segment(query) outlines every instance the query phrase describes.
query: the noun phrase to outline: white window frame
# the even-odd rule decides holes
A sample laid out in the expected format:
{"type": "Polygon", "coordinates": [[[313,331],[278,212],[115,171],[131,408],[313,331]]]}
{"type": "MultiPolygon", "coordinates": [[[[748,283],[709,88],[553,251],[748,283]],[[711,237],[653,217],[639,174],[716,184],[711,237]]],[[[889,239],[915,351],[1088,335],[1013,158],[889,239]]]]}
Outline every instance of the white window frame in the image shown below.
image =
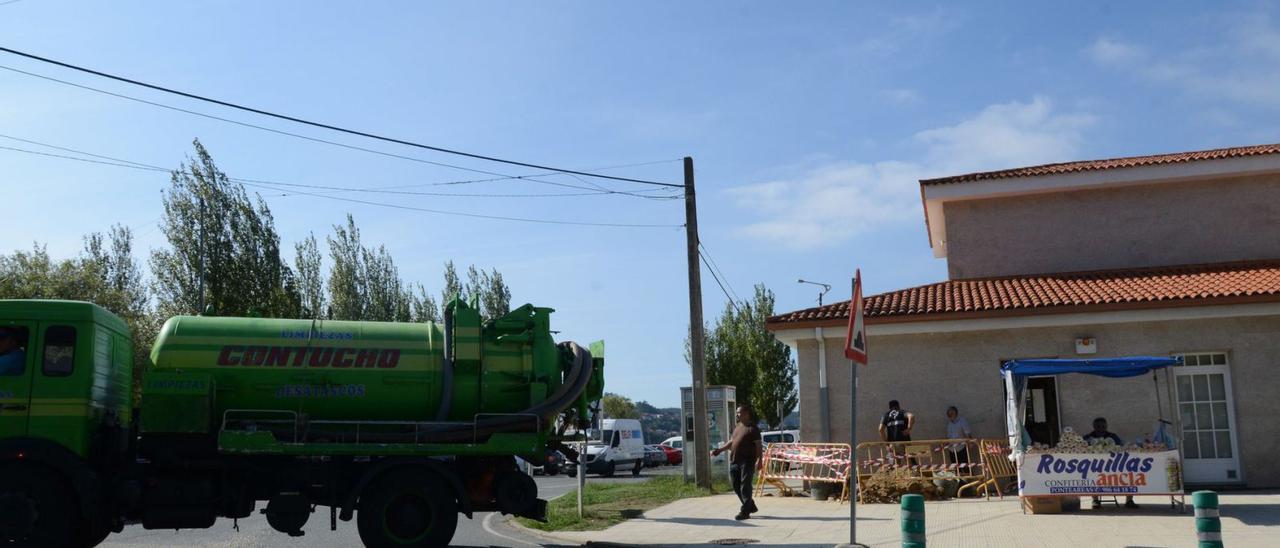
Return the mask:
{"type": "MultiPolygon", "coordinates": [[[[1232,362],[1231,351],[1223,349],[1213,350],[1183,351],[1171,353],[1171,356],[1184,358],[1189,355],[1224,355],[1224,364],[1196,365],[1176,365],[1171,367],[1174,378],[1175,389],[1172,395],[1174,399],[1174,413],[1180,413],[1178,397],[1176,387],[1176,377],[1179,371],[1194,374],[1220,373],[1224,374],[1224,387],[1229,401],[1228,426],[1231,436],[1233,458],[1236,462],[1237,476],[1234,481],[1245,484],[1244,460],[1240,453],[1239,442],[1239,432],[1236,421],[1237,412],[1230,367],[1232,362]]],[[[1182,432],[1179,432],[1179,437],[1177,441],[1180,445],[1184,442],[1181,438],[1182,432]]]]}

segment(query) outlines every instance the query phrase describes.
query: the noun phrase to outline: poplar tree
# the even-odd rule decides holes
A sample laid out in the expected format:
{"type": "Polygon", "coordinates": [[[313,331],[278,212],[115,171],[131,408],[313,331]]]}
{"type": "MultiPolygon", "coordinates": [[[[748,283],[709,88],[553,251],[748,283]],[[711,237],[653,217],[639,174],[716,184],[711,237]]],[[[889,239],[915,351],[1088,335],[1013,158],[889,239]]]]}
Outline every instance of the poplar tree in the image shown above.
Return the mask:
{"type": "MultiPolygon", "coordinates": [[[[716,322],[710,329],[704,328],[706,374],[709,383],[735,386],[739,401],[750,402],[758,415],[770,425],[776,425],[796,408],[798,401],[796,378],[798,370],[788,348],[765,329],[766,319],[774,314],[775,296],[762,284],[757,284],[751,300],[727,303],[716,322]]],[[[687,337],[685,359],[691,362],[687,337]]]]}
{"type": "Polygon", "coordinates": [[[269,207],[261,197],[251,200],[241,184],[232,182],[225,173],[218,169],[211,156],[199,141],[193,142],[196,154],[171,173],[171,186],[162,195],[164,210],[161,226],[169,245],[151,253],[152,287],[163,315],[200,313],[201,298],[220,315],[295,317],[300,313],[300,300],[291,270],[280,256],[280,242],[269,207]]]}
{"type": "Polygon", "coordinates": [[[295,269],[297,273],[297,282],[300,299],[301,316],[308,319],[326,318],[326,296],[324,282],[322,278],[322,256],[318,248],[317,242],[313,233],[309,233],[307,238],[295,244],[295,269]]]}

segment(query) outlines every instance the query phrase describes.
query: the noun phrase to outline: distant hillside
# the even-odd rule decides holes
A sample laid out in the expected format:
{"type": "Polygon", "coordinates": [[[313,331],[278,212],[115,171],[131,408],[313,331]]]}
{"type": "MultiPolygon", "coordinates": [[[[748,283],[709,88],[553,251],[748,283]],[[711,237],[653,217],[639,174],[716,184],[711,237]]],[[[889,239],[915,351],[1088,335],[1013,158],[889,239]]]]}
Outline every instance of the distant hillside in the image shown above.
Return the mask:
{"type": "Polygon", "coordinates": [[[658,408],[644,401],[636,402],[636,408],[642,415],[641,419],[646,444],[657,444],[670,437],[680,435],[680,408],[658,408]]]}

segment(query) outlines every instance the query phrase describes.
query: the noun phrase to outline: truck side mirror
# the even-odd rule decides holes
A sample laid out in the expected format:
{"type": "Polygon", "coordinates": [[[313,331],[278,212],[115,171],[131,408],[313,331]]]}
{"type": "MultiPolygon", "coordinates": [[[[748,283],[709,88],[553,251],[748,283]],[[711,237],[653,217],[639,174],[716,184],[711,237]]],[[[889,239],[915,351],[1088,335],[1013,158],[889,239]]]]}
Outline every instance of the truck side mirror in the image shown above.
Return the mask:
{"type": "Polygon", "coordinates": [[[620,443],[620,436],[616,430],[611,440],[611,448],[615,448],[619,447],[620,443]]]}

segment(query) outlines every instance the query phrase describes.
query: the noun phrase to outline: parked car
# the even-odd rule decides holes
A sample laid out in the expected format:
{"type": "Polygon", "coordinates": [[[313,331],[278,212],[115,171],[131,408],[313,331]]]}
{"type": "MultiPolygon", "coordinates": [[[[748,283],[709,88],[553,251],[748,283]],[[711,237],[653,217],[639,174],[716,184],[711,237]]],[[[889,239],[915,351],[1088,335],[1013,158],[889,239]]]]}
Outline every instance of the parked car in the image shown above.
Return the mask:
{"type": "Polygon", "coordinates": [[[645,445],[645,450],[644,465],[647,467],[655,467],[665,465],[668,461],[666,452],[657,445],[645,445]]]}
{"type": "Polygon", "coordinates": [[[667,439],[660,443],[660,445],[673,448],[679,450],[683,450],[683,438],[679,436],[674,436],[667,439]]]}
{"type": "Polygon", "coordinates": [[[658,445],[657,447],[663,450],[666,455],[666,463],[670,465],[677,465],[682,463],[682,450],[666,445],[658,445]]]}
{"type": "Polygon", "coordinates": [[[568,460],[556,450],[548,449],[545,459],[545,464],[539,465],[532,463],[527,463],[519,457],[515,457],[519,467],[522,471],[527,464],[530,470],[533,475],[542,474],[549,476],[554,476],[560,473],[562,467],[568,460]]]}

